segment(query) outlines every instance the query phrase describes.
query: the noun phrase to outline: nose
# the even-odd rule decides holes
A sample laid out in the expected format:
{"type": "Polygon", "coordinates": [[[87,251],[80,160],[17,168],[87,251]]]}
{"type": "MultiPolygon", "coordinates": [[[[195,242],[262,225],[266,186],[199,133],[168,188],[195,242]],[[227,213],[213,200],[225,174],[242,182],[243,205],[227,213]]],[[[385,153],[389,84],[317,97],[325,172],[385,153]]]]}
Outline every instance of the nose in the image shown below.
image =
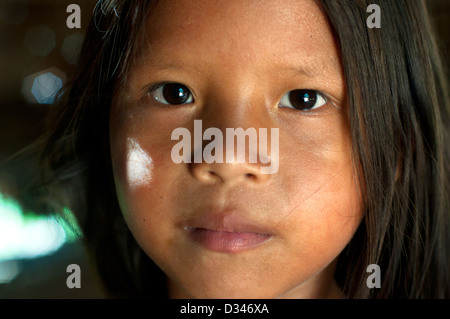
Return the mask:
{"type": "Polygon", "coordinates": [[[202,111],[196,114],[201,121],[194,121],[194,135],[201,134],[203,138],[192,149],[193,160],[188,164],[193,177],[202,183],[211,184],[221,183],[228,184],[238,183],[252,185],[259,185],[267,183],[271,180],[277,171],[279,162],[278,155],[278,129],[272,136],[273,118],[269,113],[270,103],[258,86],[250,84],[241,73],[231,72],[228,77],[222,76],[210,85],[211,94],[206,94],[207,98],[204,102],[202,111]],[[200,123],[202,130],[195,126],[195,122],[200,123]],[[203,160],[198,160],[200,156],[203,160]]]}

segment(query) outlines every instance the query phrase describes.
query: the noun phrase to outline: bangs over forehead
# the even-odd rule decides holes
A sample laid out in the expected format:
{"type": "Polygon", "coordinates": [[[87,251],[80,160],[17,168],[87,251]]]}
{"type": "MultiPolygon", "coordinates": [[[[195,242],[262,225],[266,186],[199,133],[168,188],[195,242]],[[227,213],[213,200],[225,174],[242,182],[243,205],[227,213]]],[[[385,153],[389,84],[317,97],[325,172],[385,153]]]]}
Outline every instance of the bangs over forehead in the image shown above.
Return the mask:
{"type": "Polygon", "coordinates": [[[142,53],[145,41],[145,34],[144,30],[146,21],[151,9],[159,0],[148,1],[128,0],[130,1],[118,0],[106,0],[98,2],[94,9],[92,22],[89,28],[95,28],[98,35],[102,38],[93,38],[87,39],[83,45],[86,49],[95,48],[101,45],[100,49],[94,62],[98,62],[101,66],[99,77],[104,80],[104,83],[115,79],[120,79],[120,81],[126,81],[126,77],[130,66],[142,53]]]}

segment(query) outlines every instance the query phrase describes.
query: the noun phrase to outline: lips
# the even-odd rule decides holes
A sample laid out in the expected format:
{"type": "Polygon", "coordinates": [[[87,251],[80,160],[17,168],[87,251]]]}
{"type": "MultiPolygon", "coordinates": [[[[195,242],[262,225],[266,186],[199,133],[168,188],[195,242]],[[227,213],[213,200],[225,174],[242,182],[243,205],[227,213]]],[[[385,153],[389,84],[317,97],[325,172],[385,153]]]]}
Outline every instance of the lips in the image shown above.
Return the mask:
{"type": "Polygon", "coordinates": [[[184,225],[184,229],[192,240],[207,249],[218,252],[229,253],[236,253],[254,248],[268,241],[273,235],[271,230],[254,221],[246,218],[242,215],[236,212],[225,212],[217,214],[212,213],[188,220],[184,225]]]}

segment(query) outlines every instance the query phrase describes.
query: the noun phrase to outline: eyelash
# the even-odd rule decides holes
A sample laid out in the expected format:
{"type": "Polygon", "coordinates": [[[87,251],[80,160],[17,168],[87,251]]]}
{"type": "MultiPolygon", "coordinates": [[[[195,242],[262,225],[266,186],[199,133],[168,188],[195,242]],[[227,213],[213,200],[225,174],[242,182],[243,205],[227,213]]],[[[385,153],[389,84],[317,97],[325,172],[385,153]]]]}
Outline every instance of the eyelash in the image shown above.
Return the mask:
{"type": "MultiPolygon", "coordinates": [[[[308,111],[316,109],[328,103],[328,100],[323,93],[315,90],[303,89],[295,89],[297,90],[292,90],[283,95],[278,105],[282,108],[289,108],[304,111],[308,111]],[[306,103],[306,105],[298,105],[302,103],[306,103]]],[[[180,105],[193,103],[194,99],[191,91],[183,84],[174,82],[167,82],[158,84],[151,88],[149,92],[150,97],[162,104],[169,105],[180,105]],[[174,96],[166,96],[172,94],[174,96]]]]}

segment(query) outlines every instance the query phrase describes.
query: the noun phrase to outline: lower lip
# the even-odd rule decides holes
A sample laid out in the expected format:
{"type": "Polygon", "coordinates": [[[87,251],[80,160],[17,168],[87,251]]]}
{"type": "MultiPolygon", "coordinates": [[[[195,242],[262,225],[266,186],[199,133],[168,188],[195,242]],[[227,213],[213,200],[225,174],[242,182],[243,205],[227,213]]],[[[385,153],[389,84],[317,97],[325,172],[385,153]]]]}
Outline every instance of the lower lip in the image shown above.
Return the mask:
{"type": "Polygon", "coordinates": [[[188,230],[192,238],[206,248],[213,251],[229,253],[234,253],[250,249],[256,247],[265,242],[272,236],[264,234],[245,232],[237,232],[217,231],[199,228],[188,229],[188,230]]]}

